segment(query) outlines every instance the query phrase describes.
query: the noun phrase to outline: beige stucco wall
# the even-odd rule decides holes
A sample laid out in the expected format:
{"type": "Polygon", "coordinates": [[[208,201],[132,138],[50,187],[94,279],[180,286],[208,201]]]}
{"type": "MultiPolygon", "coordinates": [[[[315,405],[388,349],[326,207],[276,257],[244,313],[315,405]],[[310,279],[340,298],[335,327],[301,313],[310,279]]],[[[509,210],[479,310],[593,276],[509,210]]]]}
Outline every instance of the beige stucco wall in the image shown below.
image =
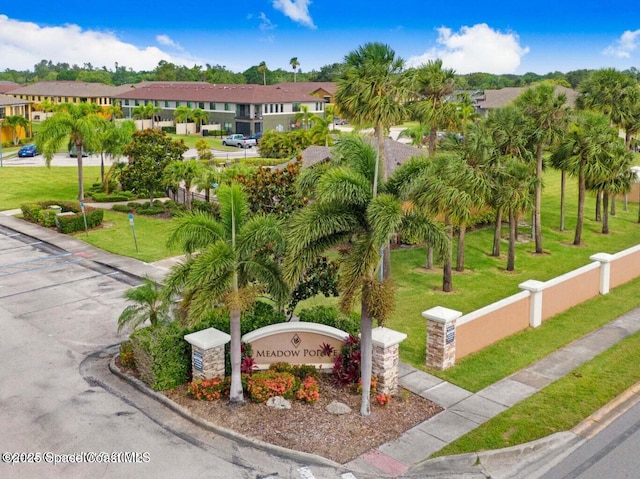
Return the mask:
{"type": "Polygon", "coordinates": [[[610,288],[614,288],[631,280],[639,276],[640,276],[640,250],[635,252],[615,259],[611,264],[610,288]]]}
{"type": "Polygon", "coordinates": [[[542,310],[542,319],[543,321],[574,306],[599,295],[600,277],[600,269],[596,268],[552,286],[546,287],[543,293],[542,310]]]}
{"type": "Polygon", "coordinates": [[[475,320],[458,326],[456,330],[456,361],[493,343],[505,337],[509,336],[525,329],[529,326],[530,298],[528,296],[475,320]]]}

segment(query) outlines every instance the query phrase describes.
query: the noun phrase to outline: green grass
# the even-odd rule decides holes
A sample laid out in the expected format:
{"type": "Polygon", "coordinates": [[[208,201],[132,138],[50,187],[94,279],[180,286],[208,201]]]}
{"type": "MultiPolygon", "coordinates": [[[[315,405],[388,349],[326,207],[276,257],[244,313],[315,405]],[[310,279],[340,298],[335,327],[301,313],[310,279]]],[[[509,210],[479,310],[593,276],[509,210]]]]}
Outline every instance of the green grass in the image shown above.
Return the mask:
{"type": "Polygon", "coordinates": [[[200,140],[204,140],[208,142],[210,148],[223,151],[236,151],[239,149],[236,147],[231,147],[222,145],[222,139],[215,137],[204,137],[198,134],[188,135],[168,134],[167,136],[175,140],[183,140],[186,146],[190,148],[195,148],[196,142],[200,140]]]}
{"type": "Polygon", "coordinates": [[[134,225],[138,248],[138,253],[136,251],[133,233],[127,214],[106,210],[102,228],[89,231],[88,237],[84,232],[75,233],[76,238],[110,252],[130,257],[146,262],[153,262],[167,257],[180,255],[181,251],[177,249],[171,250],[166,247],[166,242],[170,231],[169,220],[138,215],[134,217],[134,225]]]}
{"type": "MultiPolygon", "coordinates": [[[[5,166],[0,171],[0,210],[19,208],[21,204],[28,202],[53,200],[60,201],[75,201],[78,195],[77,168],[73,167],[13,167],[5,166]]],[[[99,182],[100,174],[100,168],[96,166],[85,166],[83,170],[85,191],[95,182],[99,182]]]]}
{"type": "Polygon", "coordinates": [[[640,370],[637,366],[640,362],[640,332],[632,335],[529,398],[524,400],[440,450],[434,456],[452,455],[476,451],[507,447],[535,440],[557,432],[569,430],[640,380],[640,370]]]}

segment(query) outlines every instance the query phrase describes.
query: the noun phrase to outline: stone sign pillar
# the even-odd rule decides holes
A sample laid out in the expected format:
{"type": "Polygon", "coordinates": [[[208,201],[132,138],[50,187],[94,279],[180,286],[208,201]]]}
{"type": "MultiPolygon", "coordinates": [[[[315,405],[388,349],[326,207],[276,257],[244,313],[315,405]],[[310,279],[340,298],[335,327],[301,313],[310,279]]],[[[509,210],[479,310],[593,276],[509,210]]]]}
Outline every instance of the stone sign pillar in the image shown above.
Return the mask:
{"type": "Polygon", "coordinates": [[[439,306],[423,311],[422,315],[427,321],[427,358],[426,365],[431,368],[442,370],[452,367],[455,363],[456,341],[456,320],[462,316],[462,312],[439,306]]]}
{"type": "Polygon", "coordinates": [[[372,330],[372,344],[373,348],[372,359],[372,375],[378,378],[377,392],[381,393],[394,395],[398,390],[399,349],[399,345],[408,335],[382,327],[379,327],[372,330]]]}
{"type": "Polygon", "coordinates": [[[225,346],[230,340],[230,336],[223,332],[213,328],[209,328],[204,330],[189,334],[183,337],[192,346],[192,380],[199,380],[217,378],[224,378],[225,374],[225,346]]]}

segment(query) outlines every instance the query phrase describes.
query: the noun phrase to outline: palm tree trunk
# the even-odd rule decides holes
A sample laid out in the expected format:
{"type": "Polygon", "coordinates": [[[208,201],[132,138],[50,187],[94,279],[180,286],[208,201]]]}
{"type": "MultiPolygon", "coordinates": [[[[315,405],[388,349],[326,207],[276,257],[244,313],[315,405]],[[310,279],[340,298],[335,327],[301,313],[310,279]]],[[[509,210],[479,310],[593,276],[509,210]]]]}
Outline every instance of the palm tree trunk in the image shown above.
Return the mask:
{"type": "Polygon", "coordinates": [[[602,219],[602,193],[599,191],[597,191],[596,194],[595,216],[595,221],[600,222],[602,219]]]}
{"type": "Polygon", "coordinates": [[[494,235],[493,245],[492,252],[492,256],[496,257],[500,257],[500,243],[501,239],[502,217],[502,208],[498,207],[496,210],[496,215],[494,235]]]}
{"type": "Polygon", "coordinates": [[[616,195],[611,195],[610,200],[610,214],[611,216],[615,216],[616,214],[616,195]]]}
{"type": "Polygon", "coordinates": [[[541,191],[542,187],[541,183],[542,179],[542,169],[543,165],[542,148],[542,143],[539,143],[536,148],[537,164],[537,176],[538,180],[535,191],[535,204],[534,208],[535,224],[535,246],[537,254],[542,254],[543,250],[541,230],[541,191]]]}
{"type": "Polygon", "coordinates": [[[460,272],[464,272],[464,246],[466,227],[464,224],[460,224],[458,234],[458,243],[456,263],[456,271],[460,272]]]}
{"type": "Polygon", "coordinates": [[[231,403],[239,404],[244,402],[241,375],[241,316],[240,310],[235,306],[230,313],[230,332],[231,340],[230,345],[231,367],[231,381],[229,397],[231,403]]]}
{"type": "Polygon", "coordinates": [[[609,205],[608,206],[609,200],[609,195],[607,192],[603,192],[603,213],[602,230],[602,234],[608,234],[609,232],[608,222],[609,220],[609,213],[608,209],[609,205]]]}
{"type": "Polygon", "coordinates": [[[427,250],[425,264],[425,268],[428,269],[433,269],[433,248],[431,245],[427,245],[427,250]]]}
{"type": "MultiPolygon", "coordinates": [[[[361,416],[370,416],[370,397],[372,370],[372,319],[369,312],[366,300],[363,300],[361,306],[361,319],[360,323],[361,329],[361,390],[361,408],[360,412],[361,416]]],[[[366,286],[363,286],[363,298],[366,298],[368,295],[365,291],[366,286]]]]}
{"type": "Polygon", "coordinates": [[[565,227],[565,198],[566,178],[566,174],[565,170],[561,170],[561,187],[560,210],[560,231],[564,231],[565,227]]]}
{"type": "Polygon", "coordinates": [[[429,137],[429,150],[428,148],[429,155],[427,156],[432,157],[435,153],[436,149],[437,133],[437,128],[433,126],[430,130],[429,137]]]}
{"type": "Polygon", "coordinates": [[[80,144],[76,144],[77,163],[78,175],[78,199],[80,202],[84,201],[84,197],[83,174],[83,146],[81,142],[80,144]]]}
{"type": "Polygon", "coordinates": [[[445,219],[445,227],[449,240],[448,245],[446,249],[443,267],[443,292],[452,292],[452,254],[453,232],[453,228],[451,222],[447,216],[445,219]]]}
{"type": "Polygon", "coordinates": [[[514,212],[510,211],[509,214],[509,242],[507,260],[507,264],[506,271],[513,271],[515,268],[515,246],[516,242],[517,220],[517,216],[514,212]]]}
{"type": "Polygon", "coordinates": [[[584,206],[586,189],[584,167],[584,161],[582,161],[582,165],[580,166],[579,177],[578,200],[578,211],[577,220],[574,239],[573,245],[578,246],[581,244],[581,237],[584,219],[584,206]]]}

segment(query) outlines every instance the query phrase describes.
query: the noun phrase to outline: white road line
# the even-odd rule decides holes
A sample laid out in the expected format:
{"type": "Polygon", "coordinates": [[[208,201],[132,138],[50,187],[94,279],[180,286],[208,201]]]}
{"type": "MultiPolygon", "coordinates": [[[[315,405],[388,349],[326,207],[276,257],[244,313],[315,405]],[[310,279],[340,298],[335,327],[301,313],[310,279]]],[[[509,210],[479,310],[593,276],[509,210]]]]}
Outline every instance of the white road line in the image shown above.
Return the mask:
{"type": "Polygon", "coordinates": [[[306,467],[299,468],[298,471],[300,475],[301,479],[315,479],[315,477],[307,465],[306,467]]]}

